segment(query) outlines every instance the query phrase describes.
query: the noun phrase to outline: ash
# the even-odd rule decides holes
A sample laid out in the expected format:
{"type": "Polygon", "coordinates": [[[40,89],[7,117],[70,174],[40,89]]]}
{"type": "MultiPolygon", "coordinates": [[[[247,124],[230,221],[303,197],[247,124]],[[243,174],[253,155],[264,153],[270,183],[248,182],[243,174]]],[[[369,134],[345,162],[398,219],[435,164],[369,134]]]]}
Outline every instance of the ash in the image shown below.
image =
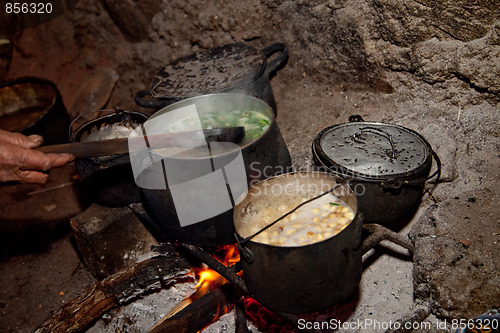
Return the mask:
{"type": "Polygon", "coordinates": [[[176,284],[166,290],[161,290],[133,302],[127,305],[114,310],[107,313],[86,332],[91,333],[101,333],[105,332],[114,333],[120,332],[135,333],[141,333],[148,330],[181,301],[193,292],[195,284],[191,282],[176,284]]]}

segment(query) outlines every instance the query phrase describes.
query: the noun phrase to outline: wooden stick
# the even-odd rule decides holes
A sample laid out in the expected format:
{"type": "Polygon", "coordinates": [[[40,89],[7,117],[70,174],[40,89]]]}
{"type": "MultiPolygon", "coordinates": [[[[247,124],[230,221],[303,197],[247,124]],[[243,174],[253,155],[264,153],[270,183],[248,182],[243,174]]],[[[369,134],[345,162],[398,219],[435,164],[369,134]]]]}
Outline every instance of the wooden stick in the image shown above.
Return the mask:
{"type": "Polygon", "coordinates": [[[227,267],[215,259],[210,255],[201,249],[200,247],[179,242],[177,245],[180,248],[186,251],[204,263],[209,267],[214,270],[234,285],[240,289],[243,293],[248,294],[248,291],[244,282],[242,278],[236,275],[237,271],[235,268],[237,264],[227,267]]]}
{"type": "Polygon", "coordinates": [[[364,254],[379,244],[381,241],[386,240],[390,241],[408,250],[413,255],[413,245],[410,239],[406,236],[397,233],[393,231],[378,224],[364,224],[363,227],[364,230],[372,234],[363,241],[362,248],[362,253],[364,254]]]}
{"type": "Polygon", "coordinates": [[[235,303],[235,333],[248,333],[250,332],[247,325],[247,317],[246,317],[244,301],[240,300],[235,303]]]}
{"type": "Polygon", "coordinates": [[[36,329],[35,333],[58,333],[81,332],[110,309],[128,302],[147,292],[167,286],[176,280],[186,275],[190,267],[187,261],[178,255],[161,255],[141,262],[123,271],[116,273],[89,287],[79,296],[63,306],[57,311],[48,317],[44,323],[36,329]]]}
{"type": "Polygon", "coordinates": [[[236,290],[230,283],[226,283],[200,298],[196,300],[174,315],[170,317],[166,316],[151,328],[147,333],[168,333],[172,332],[181,333],[196,333],[214,321],[224,309],[232,305],[235,300],[241,297],[241,293],[236,290]]]}

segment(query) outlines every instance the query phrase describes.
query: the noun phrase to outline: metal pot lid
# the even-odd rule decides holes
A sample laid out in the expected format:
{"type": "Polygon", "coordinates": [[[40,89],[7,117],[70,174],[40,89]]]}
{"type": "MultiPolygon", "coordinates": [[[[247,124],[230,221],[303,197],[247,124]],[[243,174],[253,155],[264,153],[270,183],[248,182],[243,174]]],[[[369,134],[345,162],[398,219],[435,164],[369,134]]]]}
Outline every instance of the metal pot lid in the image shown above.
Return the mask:
{"type": "Polygon", "coordinates": [[[372,122],[356,122],[331,126],[321,131],[316,138],[313,145],[314,155],[326,166],[344,174],[358,175],[373,179],[406,175],[418,172],[425,166],[431,153],[430,145],[417,133],[401,126],[372,122]]]}
{"type": "Polygon", "coordinates": [[[250,46],[239,43],[235,43],[222,46],[203,52],[180,58],[162,68],[157,74],[152,82],[151,93],[151,97],[162,98],[167,98],[192,97],[203,94],[208,94],[225,90],[254,80],[262,71],[266,62],[266,56],[260,51],[250,46]]]}

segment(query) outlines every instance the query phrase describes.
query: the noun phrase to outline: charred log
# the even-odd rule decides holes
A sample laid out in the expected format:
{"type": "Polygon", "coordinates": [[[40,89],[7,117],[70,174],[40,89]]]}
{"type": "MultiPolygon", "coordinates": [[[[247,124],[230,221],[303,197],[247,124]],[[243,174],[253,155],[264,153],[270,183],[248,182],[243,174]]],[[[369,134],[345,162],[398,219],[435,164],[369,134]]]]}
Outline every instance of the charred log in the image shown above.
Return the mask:
{"type": "Polygon", "coordinates": [[[189,269],[188,262],[178,254],[157,256],[139,263],[123,271],[116,273],[89,287],[78,297],[74,299],[49,316],[43,324],[36,329],[35,333],[58,333],[79,332],[83,330],[106,312],[115,307],[123,305],[148,292],[162,288],[166,288],[180,278],[184,277],[189,269]]]}
{"type": "Polygon", "coordinates": [[[235,332],[238,333],[249,333],[249,330],[247,324],[247,318],[245,312],[245,307],[244,302],[245,301],[241,300],[235,303],[235,332]]]}
{"type": "Polygon", "coordinates": [[[221,312],[232,306],[234,301],[241,297],[241,293],[234,288],[231,284],[226,283],[188,305],[180,311],[170,317],[166,316],[151,328],[147,333],[166,333],[170,332],[185,333],[196,333],[217,319],[221,312]]]}

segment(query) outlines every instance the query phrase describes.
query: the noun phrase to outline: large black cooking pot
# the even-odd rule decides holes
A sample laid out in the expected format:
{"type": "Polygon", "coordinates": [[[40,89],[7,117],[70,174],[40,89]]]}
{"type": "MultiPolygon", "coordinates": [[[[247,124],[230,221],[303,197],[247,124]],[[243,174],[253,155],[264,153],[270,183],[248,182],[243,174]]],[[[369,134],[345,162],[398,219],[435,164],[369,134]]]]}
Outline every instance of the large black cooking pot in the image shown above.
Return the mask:
{"type": "Polygon", "coordinates": [[[15,132],[20,132],[26,135],[37,134],[43,136],[45,145],[58,144],[68,142],[67,136],[69,124],[69,118],[59,92],[55,84],[45,79],[33,77],[23,77],[0,83],[0,129],[15,132]]]}
{"type": "Polygon", "coordinates": [[[414,131],[398,125],[364,121],[360,116],[351,116],[349,123],[334,125],[326,128],[319,132],[314,141],[312,147],[313,159],[317,165],[335,174],[348,181],[358,196],[358,207],[366,223],[377,223],[390,227],[398,220],[410,216],[417,208],[421,198],[423,188],[426,181],[435,176],[439,179],[441,166],[439,158],[425,139],[414,131]],[[437,166],[436,171],[429,177],[433,156],[437,166]]]}
{"type": "MultiPolygon", "coordinates": [[[[218,245],[235,243],[232,208],[238,195],[246,190],[248,185],[286,170],[291,164],[290,156],[279,129],[271,107],[263,101],[249,96],[238,94],[221,93],[190,98],[170,105],[154,114],[144,125],[147,135],[158,134],[167,126],[185,118],[187,113],[182,110],[195,106],[200,115],[216,112],[227,113],[236,110],[256,111],[268,117],[270,122],[267,129],[259,138],[248,141],[247,137],[235,151],[214,152],[213,144],[210,145],[211,153],[196,151],[166,157],[153,150],[148,152],[146,156],[138,154],[137,163],[147,163],[138,173],[134,170],[136,181],[142,189],[144,203],[159,229],[163,230],[168,238],[198,245],[218,245]],[[174,201],[172,187],[185,185],[200,179],[197,184],[199,191],[191,188],[186,191],[176,191],[176,195],[182,195],[194,191],[191,196],[187,194],[184,201],[193,213],[210,215],[210,199],[216,205],[219,197],[227,197],[228,207],[224,212],[191,225],[181,225],[181,214],[186,212],[177,211],[174,201]],[[223,194],[217,194],[215,186],[203,182],[203,177],[209,174],[213,175],[223,172],[225,181],[223,194]],[[233,172],[226,167],[239,161],[241,156],[244,165],[243,173],[233,172]],[[237,185],[231,180],[242,181],[237,185]],[[229,185],[229,194],[225,189],[229,185]],[[204,193],[200,199],[200,193],[204,193]]],[[[133,166],[135,157],[131,154],[133,166]]]]}
{"type": "MultiPolygon", "coordinates": [[[[320,172],[296,172],[277,176],[263,181],[250,188],[247,196],[234,209],[234,220],[236,231],[240,239],[240,250],[244,281],[251,296],[259,302],[273,310],[288,313],[308,313],[322,310],[346,300],[357,291],[362,271],[361,256],[361,241],[362,223],[360,215],[356,213],[352,222],[337,235],[319,242],[303,246],[288,247],[284,246],[273,246],[248,239],[249,235],[242,233],[253,225],[245,225],[244,214],[256,214],[250,207],[257,205],[261,202],[271,202],[276,210],[280,200],[280,189],[288,194],[306,190],[308,196],[316,196],[326,191],[334,189],[333,193],[357,212],[357,198],[347,184],[340,185],[332,175],[320,172]]],[[[293,223],[306,223],[311,221],[296,221],[293,223]]]]}
{"type": "Polygon", "coordinates": [[[223,92],[241,93],[253,96],[264,101],[271,106],[276,115],[276,104],[269,80],[270,76],[286,64],[288,57],[288,49],[283,43],[274,43],[260,50],[254,48],[248,45],[240,43],[235,43],[221,46],[207,51],[180,58],[162,68],[154,79],[150,90],[139,91],[136,95],[136,103],[142,107],[158,109],[183,99],[201,95],[223,92]]]}
{"type": "MultiPolygon", "coordinates": [[[[140,189],[135,184],[130,162],[129,154],[116,154],[114,155],[93,158],[77,159],[75,162],[76,169],[80,179],[88,190],[96,202],[104,206],[118,207],[141,201],[140,189]]],[[[126,137],[127,133],[117,135],[112,133],[114,126],[126,126],[132,129],[147,120],[147,116],[141,113],[130,111],[126,111],[117,109],[116,111],[89,121],[76,128],[70,135],[71,142],[90,141],[98,139],[108,139],[120,137],[126,137]]]]}

